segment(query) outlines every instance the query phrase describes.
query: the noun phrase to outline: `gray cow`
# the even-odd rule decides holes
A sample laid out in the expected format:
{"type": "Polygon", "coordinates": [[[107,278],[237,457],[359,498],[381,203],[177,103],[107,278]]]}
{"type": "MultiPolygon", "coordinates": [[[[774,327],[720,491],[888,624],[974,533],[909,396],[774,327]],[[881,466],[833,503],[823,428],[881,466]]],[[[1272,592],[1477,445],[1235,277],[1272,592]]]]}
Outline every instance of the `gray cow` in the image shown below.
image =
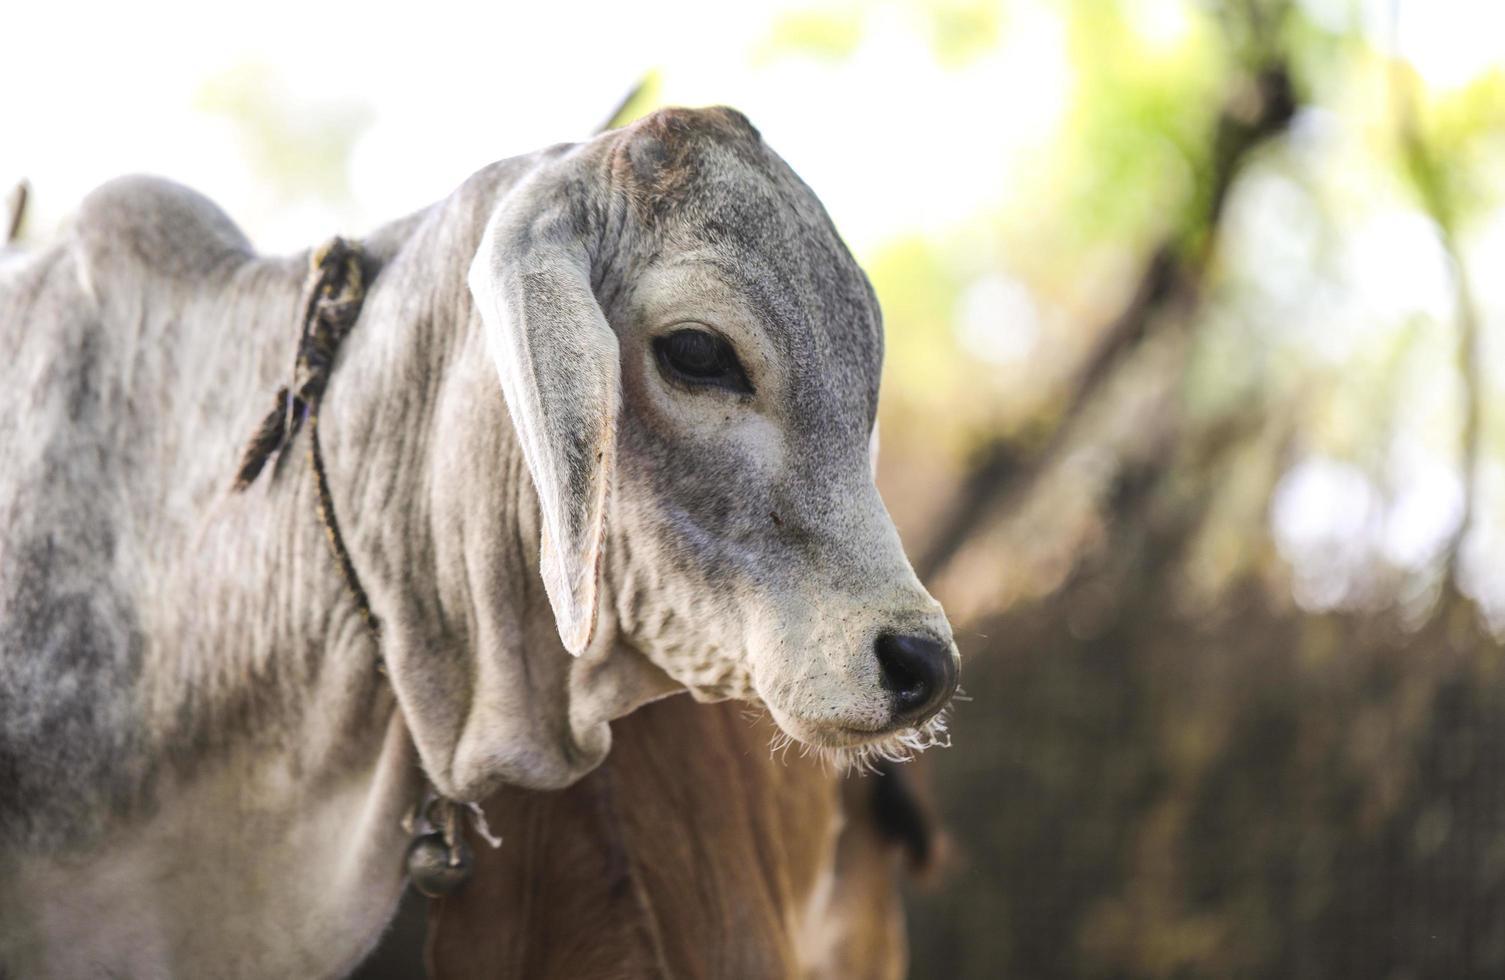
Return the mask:
{"type": "Polygon", "coordinates": [[[455,801],[478,801],[499,785],[563,787],[598,765],[610,746],[609,721],[672,691],[762,703],[787,735],[848,760],[921,748],[935,740],[956,678],[956,652],[944,614],[915,578],[871,478],[882,326],[873,293],[814,196],[736,111],[666,109],[622,130],[486,167],[442,203],[379,230],[362,244],[377,274],[324,397],[321,433],[332,503],[382,633],[370,631],[324,541],[308,460],[297,452],[240,495],[227,492],[242,445],[290,368],[308,258],[265,259],[209,200],[164,181],[130,177],[94,192],[61,242],[0,263],[0,958],[3,976],[334,976],[349,971],[377,939],[403,888],[404,818],[426,788],[455,801]]]}

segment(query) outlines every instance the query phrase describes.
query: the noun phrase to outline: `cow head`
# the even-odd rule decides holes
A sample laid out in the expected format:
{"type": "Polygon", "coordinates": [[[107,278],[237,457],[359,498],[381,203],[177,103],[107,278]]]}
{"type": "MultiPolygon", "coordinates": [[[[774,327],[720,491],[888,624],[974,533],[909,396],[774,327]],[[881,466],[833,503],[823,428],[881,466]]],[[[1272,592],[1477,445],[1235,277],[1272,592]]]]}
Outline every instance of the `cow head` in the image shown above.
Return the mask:
{"type": "Polygon", "coordinates": [[[743,698],[763,704],[786,734],[810,745],[848,756],[924,747],[939,733],[939,713],[957,686],[958,656],[946,617],[915,576],[875,486],[876,412],[883,345],[880,314],[873,291],[812,192],[735,111],[670,109],[581,145],[555,150],[498,203],[468,278],[540,507],[542,577],[564,646],[578,655],[592,643],[600,622],[700,698],[743,698]]]}

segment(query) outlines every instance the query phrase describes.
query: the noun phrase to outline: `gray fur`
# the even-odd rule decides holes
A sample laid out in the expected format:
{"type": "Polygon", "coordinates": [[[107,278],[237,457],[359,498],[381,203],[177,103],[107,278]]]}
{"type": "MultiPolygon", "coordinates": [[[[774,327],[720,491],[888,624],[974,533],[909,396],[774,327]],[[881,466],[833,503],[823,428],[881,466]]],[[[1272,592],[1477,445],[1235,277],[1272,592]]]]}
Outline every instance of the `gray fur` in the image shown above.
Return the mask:
{"type": "Polygon", "coordinates": [[[238,496],[226,493],[241,446],[290,366],[307,257],[260,258],[228,218],[201,195],[159,180],[128,177],[92,194],[64,239],[35,254],[0,260],[0,653],[0,969],[24,975],[340,975],[374,942],[401,889],[401,811],[417,796],[420,771],[449,797],[478,800],[500,784],[567,786],[605,757],[611,719],[683,685],[700,697],[761,700],[789,734],[844,750],[895,737],[871,648],[880,630],[951,638],[941,611],[915,580],[872,483],[869,454],[881,359],[881,326],[874,296],[814,197],[737,113],[666,109],[627,129],[486,167],[442,203],[378,231],[364,243],[381,270],[335,368],[320,420],[332,490],[353,559],[385,631],[377,651],[322,541],[301,439],[278,474],[238,496]],[[750,397],[676,391],[655,372],[648,339],[678,321],[711,322],[735,341],[758,390],[750,397]]]}

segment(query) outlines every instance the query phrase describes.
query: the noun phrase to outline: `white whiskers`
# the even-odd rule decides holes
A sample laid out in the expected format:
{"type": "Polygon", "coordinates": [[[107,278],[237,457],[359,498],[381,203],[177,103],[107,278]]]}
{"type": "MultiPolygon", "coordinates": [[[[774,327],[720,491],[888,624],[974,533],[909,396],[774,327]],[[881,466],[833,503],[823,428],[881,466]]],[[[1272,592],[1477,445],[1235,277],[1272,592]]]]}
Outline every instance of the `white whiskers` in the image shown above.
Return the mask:
{"type": "MultiPolygon", "coordinates": [[[[947,712],[943,711],[920,727],[897,730],[866,744],[848,747],[824,747],[799,742],[799,757],[814,758],[823,765],[839,772],[875,772],[878,761],[907,762],[929,748],[949,748],[951,743],[947,727],[947,712]]],[[[787,759],[787,752],[797,740],[783,731],[777,731],[770,739],[770,758],[787,759]]]]}

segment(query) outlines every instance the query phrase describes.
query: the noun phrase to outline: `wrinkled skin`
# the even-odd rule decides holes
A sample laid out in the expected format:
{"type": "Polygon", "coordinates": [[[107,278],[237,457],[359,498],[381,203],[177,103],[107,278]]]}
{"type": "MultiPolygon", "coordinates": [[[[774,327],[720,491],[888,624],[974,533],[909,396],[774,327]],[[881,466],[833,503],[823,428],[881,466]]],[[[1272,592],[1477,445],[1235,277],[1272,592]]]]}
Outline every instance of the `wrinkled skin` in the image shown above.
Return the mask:
{"type": "Polygon", "coordinates": [[[943,616],[912,575],[870,480],[870,442],[880,356],[877,310],[866,284],[810,194],[734,112],[669,110],[588,143],[504,161],[480,171],[444,201],[362,241],[378,274],[335,366],[319,425],[335,504],[354,563],[383,627],[379,643],[365,628],[326,547],[301,436],[278,469],[242,495],[227,494],[241,448],[288,372],[308,258],[263,258],[209,200],[162,180],[124,178],[93,193],[64,237],[39,252],[0,260],[0,632],[0,971],[22,976],[329,976],[348,971],[376,938],[402,887],[403,815],[427,780],[452,799],[480,800],[501,784],[550,789],[577,781],[608,753],[611,720],[676,689],[764,701],[786,733],[834,749],[904,737],[874,663],[873,635],[887,629],[925,635],[955,656],[943,616]],[[736,397],[677,386],[650,361],[648,339],[690,317],[733,341],[754,393],[736,397]]]}
{"type": "MultiPolygon", "coordinates": [[[[883,633],[923,636],[955,651],[944,615],[915,578],[873,482],[874,431],[882,350],[881,320],[874,294],[813,195],[738,113],[669,110],[621,134],[560,155],[506,201],[487,232],[496,248],[478,258],[470,281],[485,316],[488,293],[503,296],[488,322],[513,419],[544,429],[528,459],[535,476],[550,470],[547,447],[570,446],[576,457],[601,462],[551,480],[564,512],[544,569],[567,646],[582,647],[598,600],[592,575],[606,527],[606,584],[621,635],[677,680],[702,696],[760,700],[789,735],[818,746],[847,749],[892,731],[892,701],[880,682],[875,643],[883,633]],[[750,392],[677,384],[655,357],[653,340],[687,326],[718,334],[737,352],[750,392]],[[530,401],[516,366],[530,356],[544,396],[530,401]],[[593,411],[617,388],[622,402],[614,411],[593,411]]],[[[545,492],[546,537],[553,526],[545,492]]]]}

